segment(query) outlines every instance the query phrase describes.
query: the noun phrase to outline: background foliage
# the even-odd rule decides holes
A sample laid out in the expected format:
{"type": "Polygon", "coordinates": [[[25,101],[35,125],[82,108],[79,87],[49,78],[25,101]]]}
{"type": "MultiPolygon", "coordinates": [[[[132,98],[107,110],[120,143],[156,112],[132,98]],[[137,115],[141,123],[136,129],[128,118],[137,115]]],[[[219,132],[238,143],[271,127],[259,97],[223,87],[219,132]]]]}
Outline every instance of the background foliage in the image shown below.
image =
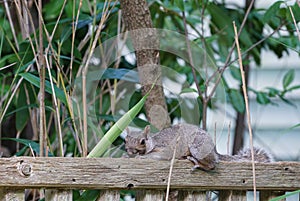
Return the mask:
{"type": "MultiPolygon", "coordinates": [[[[131,108],[135,105],[141,108],[141,103],[137,104],[143,98],[138,84],[137,73],[130,71],[136,68],[135,55],[124,56],[109,66],[103,73],[95,87],[95,95],[91,101],[96,115],[87,119],[82,118],[71,103],[76,82],[84,73],[84,67],[90,63],[95,46],[100,46],[107,40],[127,30],[121,22],[120,2],[108,1],[75,0],[71,1],[44,0],[42,10],[38,10],[37,1],[24,1],[20,4],[14,4],[18,1],[0,2],[0,101],[1,151],[4,156],[18,155],[79,156],[86,156],[114,123],[123,116],[125,112],[122,107],[118,107],[121,98],[117,96],[118,87],[128,81],[133,90],[127,107],[131,108]],[[45,127],[47,149],[44,150],[38,140],[43,126],[45,127]],[[84,136],[85,125],[89,128],[89,136],[84,136]],[[45,113],[40,109],[43,101],[45,105],[45,113]],[[96,119],[97,124],[91,124],[90,119],[96,119]],[[43,93],[43,82],[45,86],[45,97],[43,93]],[[85,142],[89,150],[84,150],[85,142]],[[45,116],[45,123],[40,123],[45,116]],[[38,19],[42,20],[40,25],[38,19]]],[[[239,83],[237,87],[230,87],[227,78],[222,76],[220,80],[225,90],[226,100],[236,111],[236,119],[244,123],[244,100],[241,90],[241,77],[234,48],[234,34],[232,26],[233,20],[241,29],[239,38],[243,56],[243,62],[247,73],[251,72],[250,62],[254,62],[258,67],[261,63],[261,51],[266,50],[274,52],[279,58],[292,51],[300,53],[300,35],[295,24],[300,21],[300,9],[298,1],[293,3],[282,1],[277,1],[267,9],[257,9],[251,5],[254,1],[246,0],[244,7],[223,1],[203,0],[186,1],[178,0],[148,0],[154,27],[176,31],[188,37],[207,53],[222,75],[225,71],[229,71],[234,79],[239,83]]],[[[196,92],[198,106],[192,110],[199,112],[198,124],[207,120],[206,113],[207,109],[218,111],[212,96],[208,96],[207,78],[193,72],[190,64],[172,53],[160,51],[160,64],[169,67],[184,78],[187,86],[179,93],[196,92]]],[[[274,100],[279,99],[288,104],[295,105],[287,96],[291,91],[299,90],[300,86],[294,84],[295,70],[289,70],[283,77],[281,89],[271,86],[262,90],[247,89],[256,96],[256,101],[262,105],[275,104],[274,100]]],[[[171,121],[178,121],[182,116],[179,98],[172,96],[165,96],[171,121]]],[[[112,146],[103,156],[121,157],[123,138],[117,137],[112,146]]],[[[99,191],[87,191],[80,195],[79,191],[74,191],[74,199],[82,200],[96,198],[99,191]]],[[[143,119],[145,111],[143,108],[133,120],[135,126],[143,127],[149,123],[143,119]]],[[[111,139],[115,139],[118,135],[114,135],[111,139]]],[[[240,148],[241,143],[236,146],[240,148]]]]}
{"type": "MultiPolygon", "coordinates": [[[[120,6],[118,2],[106,1],[61,1],[51,0],[44,2],[42,11],[43,21],[43,41],[44,53],[48,59],[50,74],[46,71],[45,85],[46,123],[48,141],[49,155],[58,155],[60,137],[63,143],[63,155],[77,156],[82,154],[80,130],[76,130],[76,117],[69,101],[73,91],[74,82],[81,73],[81,66],[87,61],[86,57],[92,50],[92,43],[95,39],[96,28],[93,32],[93,27],[100,24],[101,28],[100,37],[96,39],[97,45],[101,46],[102,42],[126,30],[120,19],[120,6]],[[62,136],[58,136],[60,124],[62,136]]],[[[220,72],[229,71],[236,80],[241,84],[241,76],[239,72],[235,54],[232,48],[234,37],[232,22],[235,21],[240,28],[246,15],[245,25],[239,37],[244,58],[244,65],[248,65],[253,60],[258,66],[261,62],[260,54],[263,49],[272,51],[279,57],[291,51],[299,52],[299,40],[293,20],[300,22],[300,9],[298,4],[289,5],[285,2],[278,1],[268,8],[264,9],[251,8],[248,15],[249,2],[243,7],[221,1],[184,1],[150,0],[149,2],[154,27],[185,33],[186,25],[191,39],[205,50],[212,59],[220,72]],[[293,19],[291,13],[295,14],[293,19]]],[[[29,25],[24,24],[25,14],[22,16],[11,1],[7,10],[3,4],[0,8],[0,98],[0,121],[2,138],[9,137],[15,140],[3,139],[1,143],[9,149],[10,154],[30,154],[29,145],[38,154],[38,148],[32,143],[38,139],[39,128],[39,94],[41,79],[40,68],[37,64],[40,44],[38,40],[39,31],[36,20],[40,17],[34,3],[22,7],[29,10],[32,18],[27,21],[29,25]],[[23,144],[26,148],[20,149],[13,141],[23,144]],[[12,25],[8,19],[8,15],[12,16],[12,25]]],[[[99,124],[94,128],[90,128],[94,137],[89,140],[89,151],[123,111],[115,111],[118,101],[113,92],[124,79],[123,74],[136,67],[135,62],[126,57],[121,57],[120,61],[108,67],[96,90],[95,109],[99,124]]],[[[285,97],[290,91],[299,90],[300,86],[292,84],[296,75],[293,69],[285,73],[281,89],[271,87],[259,91],[248,89],[255,94],[257,102],[263,105],[274,104],[273,99],[279,98],[288,104],[294,104],[285,97]]],[[[160,52],[160,60],[162,65],[170,67],[178,73],[185,76],[190,88],[195,84],[193,73],[189,64],[185,62],[176,62],[181,59],[167,52],[160,52]]],[[[221,81],[225,87],[227,100],[237,112],[244,113],[244,102],[240,88],[230,88],[224,76],[221,81]]],[[[181,118],[181,114],[178,99],[171,96],[166,98],[172,120],[181,118]]],[[[130,107],[141,99],[140,89],[136,88],[135,92],[130,99],[130,107]]],[[[195,75],[203,93],[206,89],[205,81],[200,75],[195,75]]],[[[135,117],[135,124],[142,127],[148,123],[143,120],[135,117]]],[[[198,100],[200,115],[203,111],[203,97],[199,96],[198,100]]],[[[214,108],[214,103],[208,99],[207,107],[214,108]]],[[[117,146],[122,143],[123,139],[119,138],[114,142],[117,146]]],[[[146,112],[142,110],[140,114],[146,112]]]]}

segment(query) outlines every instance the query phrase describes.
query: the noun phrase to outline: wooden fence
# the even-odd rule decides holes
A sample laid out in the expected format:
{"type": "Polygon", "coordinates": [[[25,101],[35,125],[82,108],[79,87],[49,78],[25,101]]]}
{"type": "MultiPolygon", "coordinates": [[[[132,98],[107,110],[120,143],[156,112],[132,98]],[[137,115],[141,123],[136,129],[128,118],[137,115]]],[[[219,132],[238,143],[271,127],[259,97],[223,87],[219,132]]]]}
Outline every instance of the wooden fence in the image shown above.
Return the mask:
{"type": "MultiPolygon", "coordinates": [[[[0,158],[0,200],[15,200],[13,201],[25,200],[24,195],[25,189],[45,189],[45,200],[72,200],[72,189],[101,189],[101,193],[98,200],[119,200],[120,195],[118,190],[127,189],[137,190],[137,200],[162,200],[164,199],[168,181],[170,168],[170,161],[158,161],[142,159],[114,158],[62,158],[58,157],[44,158],[20,157],[14,157],[12,158],[0,158]]],[[[177,198],[180,200],[207,200],[207,191],[219,191],[220,200],[246,200],[246,191],[253,189],[252,172],[252,167],[251,163],[220,163],[214,171],[206,172],[198,170],[191,173],[192,162],[180,160],[176,160],[173,167],[170,187],[172,192],[178,192],[177,198]]],[[[265,164],[260,163],[255,165],[256,169],[256,186],[259,193],[260,201],[268,200],[273,197],[283,194],[287,191],[292,191],[300,189],[300,163],[296,162],[277,162],[265,164]]]]}

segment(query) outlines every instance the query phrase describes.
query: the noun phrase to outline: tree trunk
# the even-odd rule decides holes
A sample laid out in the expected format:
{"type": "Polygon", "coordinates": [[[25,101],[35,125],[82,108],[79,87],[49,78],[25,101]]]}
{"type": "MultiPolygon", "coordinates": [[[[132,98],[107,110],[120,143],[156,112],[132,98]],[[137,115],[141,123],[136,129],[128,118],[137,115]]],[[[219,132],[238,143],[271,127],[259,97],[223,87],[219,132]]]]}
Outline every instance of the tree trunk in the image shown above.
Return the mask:
{"type": "Polygon", "coordinates": [[[237,154],[242,147],[243,147],[244,143],[244,134],[245,126],[244,122],[245,118],[245,113],[239,113],[238,111],[235,123],[234,139],[233,148],[232,154],[237,154]]]}
{"type": "Polygon", "coordinates": [[[161,129],[170,125],[170,119],[168,113],[163,91],[161,75],[161,68],[159,64],[159,41],[156,33],[154,29],[152,29],[152,22],[149,9],[146,0],[120,0],[122,11],[122,17],[125,24],[131,35],[134,47],[136,51],[137,66],[139,74],[140,82],[142,86],[142,94],[145,95],[150,89],[153,83],[156,83],[154,87],[148,97],[145,104],[146,115],[149,122],[157,128],[161,129]]]}

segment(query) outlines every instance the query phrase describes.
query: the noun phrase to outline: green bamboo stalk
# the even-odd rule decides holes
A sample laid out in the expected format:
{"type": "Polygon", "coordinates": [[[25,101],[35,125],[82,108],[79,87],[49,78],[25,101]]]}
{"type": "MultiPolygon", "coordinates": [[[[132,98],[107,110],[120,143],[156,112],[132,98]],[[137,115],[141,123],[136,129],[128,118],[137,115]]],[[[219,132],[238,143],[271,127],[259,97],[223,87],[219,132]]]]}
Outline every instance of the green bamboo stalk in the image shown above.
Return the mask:
{"type": "Polygon", "coordinates": [[[152,87],[149,91],[141,100],[126,113],[117,121],[103,137],[87,156],[88,158],[99,157],[105,153],[105,152],[111,144],[111,143],[115,141],[116,139],[135,117],[142,108],[150,92],[154,85],[154,83],[152,87]]]}

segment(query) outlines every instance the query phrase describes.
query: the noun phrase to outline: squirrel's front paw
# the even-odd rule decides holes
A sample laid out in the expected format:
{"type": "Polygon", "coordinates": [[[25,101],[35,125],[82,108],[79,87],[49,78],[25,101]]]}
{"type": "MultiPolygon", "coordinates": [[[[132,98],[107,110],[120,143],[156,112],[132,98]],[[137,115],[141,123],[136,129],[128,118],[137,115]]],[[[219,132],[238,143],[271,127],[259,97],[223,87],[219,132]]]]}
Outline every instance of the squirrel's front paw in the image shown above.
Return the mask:
{"type": "Polygon", "coordinates": [[[162,160],[164,160],[160,154],[155,153],[151,153],[149,154],[142,155],[138,155],[134,158],[147,159],[162,160]]]}
{"type": "Polygon", "coordinates": [[[137,155],[133,158],[142,159],[148,158],[144,156],[146,155],[137,155]]]}
{"type": "Polygon", "coordinates": [[[130,157],[127,153],[123,153],[121,157],[122,158],[130,158],[130,157]]]}

